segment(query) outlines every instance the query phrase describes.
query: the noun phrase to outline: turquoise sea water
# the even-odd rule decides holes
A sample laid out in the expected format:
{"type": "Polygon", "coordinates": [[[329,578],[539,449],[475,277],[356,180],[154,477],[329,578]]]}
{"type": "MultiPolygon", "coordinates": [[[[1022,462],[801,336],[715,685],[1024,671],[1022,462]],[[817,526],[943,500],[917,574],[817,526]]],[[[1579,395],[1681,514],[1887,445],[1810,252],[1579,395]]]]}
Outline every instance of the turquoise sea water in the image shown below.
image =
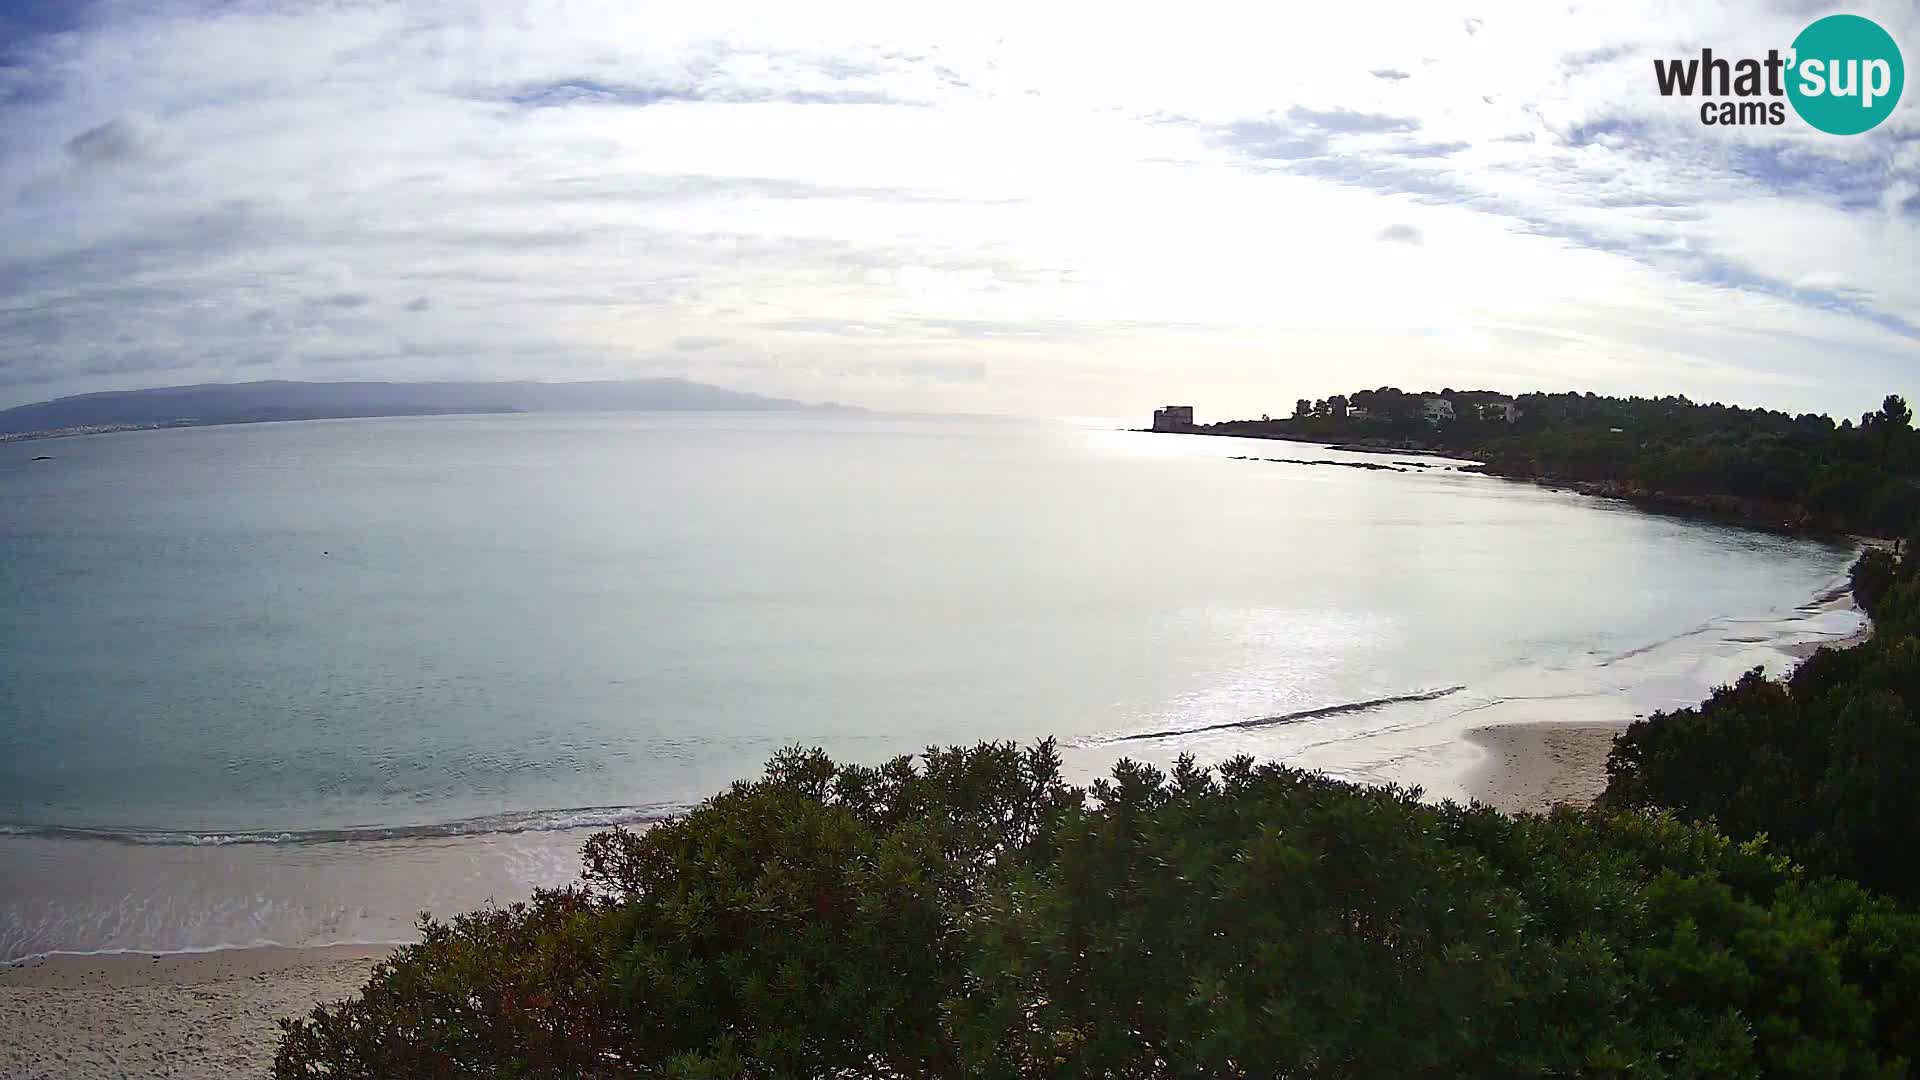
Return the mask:
{"type": "Polygon", "coordinates": [[[1256,752],[1371,780],[1419,781],[1445,794],[1471,756],[1457,737],[1478,710],[1522,702],[1611,702],[1631,713],[1689,700],[1752,663],[1781,663],[1783,647],[1850,631],[1858,618],[1814,603],[1841,582],[1851,549],[1645,515],[1622,506],[1438,467],[1381,473],[1302,461],[1407,462],[1285,443],[1128,433],[1097,425],[867,416],[624,415],[354,420],[144,432],[0,446],[0,959],[53,949],[157,949],[394,938],[421,906],[462,906],[566,878],[581,826],[647,819],[697,801],[795,741],[867,761],[933,744],[1057,735],[1083,774],[1119,757],[1256,752]]]}

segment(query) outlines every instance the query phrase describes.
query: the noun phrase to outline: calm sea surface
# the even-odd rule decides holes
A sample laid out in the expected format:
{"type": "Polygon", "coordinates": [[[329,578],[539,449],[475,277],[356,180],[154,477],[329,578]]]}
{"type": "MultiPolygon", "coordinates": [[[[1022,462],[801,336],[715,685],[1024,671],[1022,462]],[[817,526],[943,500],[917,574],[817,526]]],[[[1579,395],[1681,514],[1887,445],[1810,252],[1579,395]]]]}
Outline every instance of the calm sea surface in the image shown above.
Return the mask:
{"type": "Polygon", "coordinates": [[[1128,433],[1090,425],[835,415],[542,415],[339,421],[144,432],[0,446],[0,959],[51,950],[199,948],[400,939],[419,908],[455,909],[568,878],[583,826],[646,819],[698,801],[792,742],[867,761],[945,743],[1058,736],[1082,776],[1125,754],[1162,761],[1186,749],[1210,760],[1242,751],[1454,795],[1475,754],[1458,736],[1481,719],[1620,717],[1689,701],[1752,664],[1782,665],[1786,647],[1852,631],[1859,617],[1817,602],[1842,582],[1851,549],[1649,516],[1614,504],[1381,456],[1286,443],[1128,433]]]}

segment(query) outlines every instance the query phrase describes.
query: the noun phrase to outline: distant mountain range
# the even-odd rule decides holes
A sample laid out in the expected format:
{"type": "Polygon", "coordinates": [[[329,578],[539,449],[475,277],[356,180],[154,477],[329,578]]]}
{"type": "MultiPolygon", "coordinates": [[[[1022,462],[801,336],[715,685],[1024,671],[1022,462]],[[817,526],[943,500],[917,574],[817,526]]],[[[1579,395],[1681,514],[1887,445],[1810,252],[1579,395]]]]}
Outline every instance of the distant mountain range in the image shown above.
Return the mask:
{"type": "Polygon", "coordinates": [[[834,404],[812,405],[671,378],[646,380],[556,383],[524,382],[307,382],[277,381],[183,386],[77,395],[0,411],[0,435],[78,428],[212,425],[289,420],[383,416],[529,412],[858,410],[834,404]]]}

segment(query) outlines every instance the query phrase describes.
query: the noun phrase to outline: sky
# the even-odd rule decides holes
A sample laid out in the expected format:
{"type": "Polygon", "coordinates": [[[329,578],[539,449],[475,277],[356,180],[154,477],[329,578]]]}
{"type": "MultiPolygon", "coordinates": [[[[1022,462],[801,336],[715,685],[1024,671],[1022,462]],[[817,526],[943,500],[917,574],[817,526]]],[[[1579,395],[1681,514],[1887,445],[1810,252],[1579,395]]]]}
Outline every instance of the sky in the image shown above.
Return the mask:
{"type": "Polygon", "coordinates": [[[1662,394],[1855,416],[1920,379],[1920,89],[1866,135],[1826,136],[1790,115],[1784,127],[1703,127],[1695,100],[1658,96],[1652,59],[1784,49],[1814,17],[1843,10],[1873,17],[1920,63],[1920,2],[1879,0],[1839,6],[1797,0],[1349,0],[1340,4],[782,3],[495,0],[86,3],[0,0],[0,407],[91,390],[253,379],[586,379],[678,376],[756,392],[906,410],[1140,417],[1157,404],[1193,402],[1203,420],[1291,411],[1293,400],[1381,385],[1662,394]]]}

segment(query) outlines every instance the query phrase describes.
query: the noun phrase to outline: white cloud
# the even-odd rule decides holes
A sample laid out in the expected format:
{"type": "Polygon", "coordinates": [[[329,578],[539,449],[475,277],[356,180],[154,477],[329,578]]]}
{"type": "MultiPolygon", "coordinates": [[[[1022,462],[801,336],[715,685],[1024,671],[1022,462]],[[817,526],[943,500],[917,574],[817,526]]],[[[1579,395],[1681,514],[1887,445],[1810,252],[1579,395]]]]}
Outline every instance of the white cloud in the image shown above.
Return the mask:
{"type": "MultiPolygon", "coordinates": [[[[1133,412],[1171,394],[1223,415],[1382,382],[1662,392],[1856,413],[1908,379],[1920,321],[1920,94],[1871,136],[1837,139],[1801,127],[1713,130],[1652,88],[1653,57],[1783,47],[1814,14],[1800,4],[1615,2],[1552,10],[1528,1],[1335,5],[1309,13],[1211,2],[1134,12],[1084,5],[963,5],[929,16],[898,4],[438,3],[111,4],[92,9],[77,30],[18,43],[0,90],[0,403],[116,386],[227,378],[560,378],[674,373],[769,392],[913,408],[1076,413],[1133,412]]],[[[1920,14],[1892,0],[1870,13],[1904,42],[1920,43],[1920,14]]]]}

